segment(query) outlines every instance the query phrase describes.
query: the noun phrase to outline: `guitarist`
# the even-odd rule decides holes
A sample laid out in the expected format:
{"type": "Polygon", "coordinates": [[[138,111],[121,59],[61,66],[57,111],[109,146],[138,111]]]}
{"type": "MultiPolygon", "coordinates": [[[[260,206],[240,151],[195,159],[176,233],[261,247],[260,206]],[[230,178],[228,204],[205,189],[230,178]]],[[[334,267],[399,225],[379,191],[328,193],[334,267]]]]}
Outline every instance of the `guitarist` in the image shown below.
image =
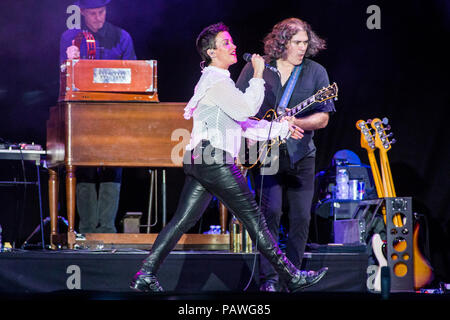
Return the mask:
{"type": "MultiPolygon", "coordinates": [[[[300,140],[289,139],[279,147],[279,161],[277,174],[271,175],[264,175],[262,191],[261,190],[261,179],[263,175],[257,165],[250,170],[253,175],[258,194],[262,197],[261,208],[273,237],[278,240],[284,197],[289,207],[288,211],[289,225],[287,245],[287,255],[297,268],[300,268],[309,232],[310,214],[314,188],[315,162],[316,148],[313,141],[314,130],[326,127],[329,120],[329,113],[335,111],[334,103],[331,101],[327,103],[315,103],[304,112],[296,116],[295,124],[304,130],[304,137],[300,140]]],[[[260,120],[270,110],[291,108],[313,95],[319,90],[329,85],[329,79],[325,68],[318,63],[305,57],[313,56],[325,48],[325,41],[317,36],[308,23],[296,18],[288,18],[275,25],[270,33],[264,39],[265,62],[278,69],[278,73],[271,70],[265,69],[263,76],[265,83],[265,94],[263,104],[257,116],[260,120]]],[[[275,271],[265,258],[261,257],[260,271],[261,275],[261,291],[279,291],[278,277],[275,271]]],[[[246,63],[235,85],[242,91],[246,91],[254,71],[251,63],[246,63]]]]}

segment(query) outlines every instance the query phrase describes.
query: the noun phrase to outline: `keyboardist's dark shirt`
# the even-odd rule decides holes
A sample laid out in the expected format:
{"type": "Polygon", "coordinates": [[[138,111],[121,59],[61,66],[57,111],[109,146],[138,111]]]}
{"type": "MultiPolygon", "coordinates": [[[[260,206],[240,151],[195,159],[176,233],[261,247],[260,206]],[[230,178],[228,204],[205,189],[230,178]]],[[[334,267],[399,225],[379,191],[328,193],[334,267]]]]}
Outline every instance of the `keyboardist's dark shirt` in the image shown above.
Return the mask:
{"type": "MultiPolygon", "coordinates": [[[[328,75],[324,67],[311,59],[305,58],[303,62],[301,73],[294,88],[291,98],[286,108],[292,108],[304,100],[315,94],[319,90],[329,85],[329,80],[328,75]]],[[[265,95],[263,103],[256,117],[261,119],[269,109],[275,109],[282,97],[289,79],[282,88],[279,75],[265,68],[263,76],[265,83],[265,95]]],[[[313,141],[314,131],[305,131],[303,139],[298,140],[288,139],[286,144],[287,146],[291,162],[294,163],[306,157],[315,156],[316,148],[313,141]]],[[[243,93],[248,86],[248,82],[253,76],[254,71],[251,63],[249,62],[244,67],[236,83],[237,86],[243,93]]],[[[319,112],[335,112],[333,100],[329,100],[325,103],[314,103],[308,110],[308,111],[297,116],[298,118],[319,112]]],[[[273,61],[269,64],[276,67],[276,61],[273,61]]]]}
{"type": "MultiPolygon", "coordinates": [[[[93,35],[96,42],[96,59],[119,60],[136,60],[136,55],[134,49],[132,38],[128,32],[108,22],[105,22],[104,26],[95,33],[90,31],[84,24],[81,29],[69,29],[62,34],[60,42],[60,63],[67,59],[66,49],[73,44],[72,42],[81,30],[89,30],[93,35]]],[[[82,44],[80,50],[80,58],[83,59],[87,58],[85,45],[82,44]]]]}

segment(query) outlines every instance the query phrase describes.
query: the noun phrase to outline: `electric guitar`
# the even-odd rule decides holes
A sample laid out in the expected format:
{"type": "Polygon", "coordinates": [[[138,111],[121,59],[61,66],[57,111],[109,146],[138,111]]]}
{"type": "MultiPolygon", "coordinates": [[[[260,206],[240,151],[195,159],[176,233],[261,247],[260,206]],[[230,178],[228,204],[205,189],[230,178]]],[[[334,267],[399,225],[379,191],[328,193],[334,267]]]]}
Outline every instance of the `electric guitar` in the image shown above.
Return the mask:
{"type": "Polygon", "coordinates": [[[381,268],[388,265],[388,262],[386,256],[386,245],[381,238],[380,234],[376,233],[372,236],[372,247],[373,251],[378,263],[374,280],[373,285],[373,290],[376,292],[381,292],[381,268]]]}
{"type": "MultiPolygon", "coordinates": [[[[376,147],[375,140],[368,125],[373,121],[371,120],[366,121],[362,120],[358,120],[356,123],[356,128],[360,130],[361,136],[360,143],[362,148],[366,149],[367,152],[376,189],[378,198],[382,198],[385,197],[385,192],[383,180],[382,180],[375,154],[376,147]]],[[[381,269],[383,266],[387,266],[387,260],[385,254],[386,248],[385,244],[378,233],[377,233],[372,236],[371,243],[372,249],[379,265],[377,266],[373,283],[373,290],[376,292],[381,292],[381,269]]],[[[384,221],[386,224],[386,209],[384,205],[382,207],[382,212],[384,221]]]]}
{"type": "MultiPolygon", "coordinates": [[[[268,110],[261,119],[252,116],[251,119],[277,122],[281,121],[284,117],[291,117],[304,112],[315,103],[320,103],[332,99],[337,100],[338,92],[338,88],[336,82],[330,85],[321,89],[311,96],[290,109],[286,109],[283,113],[278,114],[276,110],[272,109],[268,110]]],[[[284,142],[277,138],[257,143],[253,146],[246,139],[245,144],[245,153],[243,154],[244,158],[241,158],[240,164],[248,169],[250,169],[257,165],[262,166],[270,153],[271,148],[277,143],[280,144],[284,142]],[[251,157],[251,155],[256,155],[256,157],[251,157]]]]}

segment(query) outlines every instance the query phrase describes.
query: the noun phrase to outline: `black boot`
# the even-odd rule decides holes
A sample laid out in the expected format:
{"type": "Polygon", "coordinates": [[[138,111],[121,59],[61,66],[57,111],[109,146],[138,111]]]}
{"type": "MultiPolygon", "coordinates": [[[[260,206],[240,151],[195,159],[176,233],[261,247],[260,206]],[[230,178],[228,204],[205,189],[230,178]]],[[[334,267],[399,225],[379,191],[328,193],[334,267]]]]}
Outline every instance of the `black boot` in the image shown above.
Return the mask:
{"type": "Polygon", "coordinates": [[[157,279],[155,274],[141,271],[137,272],[139,273],[136,273],[132,280],[129,287],[137,291],[144,292],[162,292],[164,291],[157,279]]]}
{"type": "MultiPolygon", "coordinates": [[[[258,241],[257,246],[259,250],[273,266],[281,278],[285,281],[290,292],[296,292],[315,284],[324,277],[328,269],[326,266],[318,271],[301,271],[296,268],[283,253],[269,232],[265,223],[264,218],[260,224],[259,231],[257,233],[258,241]]],[[[255,229],[251,227],[251,229],[255,229]]]]}
{"type": "Polygon", "coordinates": [[[262,283],[259,289],[259,291],[264,292],[277,292],[276,284],[272,282],[267,281],[267,282],[262,283]]]}
{"type": "Polygon", "coordinates": [[[311,286],[315,284],[322,279],[325,275],[328,269],[329,268],[325,267],[317,271],[298,271],[294,277],[288,282],[288,287],[290,292],[297,292],[301,290],[311,286]]]}

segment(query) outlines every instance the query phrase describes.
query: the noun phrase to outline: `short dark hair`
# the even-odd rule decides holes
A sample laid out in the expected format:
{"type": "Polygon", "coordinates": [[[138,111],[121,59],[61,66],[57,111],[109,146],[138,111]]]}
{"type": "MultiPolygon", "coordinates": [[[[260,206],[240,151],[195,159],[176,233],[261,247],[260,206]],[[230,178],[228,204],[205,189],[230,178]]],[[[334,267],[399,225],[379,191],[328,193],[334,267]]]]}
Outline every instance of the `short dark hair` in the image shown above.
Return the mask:
{"type": "Polygon", "coordinates": [[[211,57],[207,54],[207,50],[216,48],[215,40],[218,33],[222,32],[229,31],[229,29],[226,25],[221,22],[214,24],[204,28],[198,36],[196,42],[196,46],[199,53],[201,57],[204,62],[205,66],[208,66],[211,62],[211,57]]]}

